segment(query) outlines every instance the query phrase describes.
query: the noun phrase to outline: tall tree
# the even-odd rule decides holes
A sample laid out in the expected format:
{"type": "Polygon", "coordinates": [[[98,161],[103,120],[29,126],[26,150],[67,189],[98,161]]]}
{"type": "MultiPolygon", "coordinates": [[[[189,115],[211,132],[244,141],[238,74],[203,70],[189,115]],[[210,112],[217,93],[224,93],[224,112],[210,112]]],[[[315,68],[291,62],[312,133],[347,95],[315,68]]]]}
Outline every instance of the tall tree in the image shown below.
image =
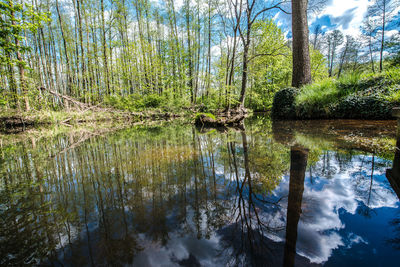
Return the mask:
{"type": "Polygon", "coordinates": [[[343,42],[343,35],[341,31],[339,30],[334,30],[334,31],[326,35],[326,41],[328,48],[327,54],[328,64],[328,69],[329,76],[330,78],[333,74],[333,70],[335,62],[336,55],[338,48],[343,42]]]}
{"type": "Polygon", "coordinates": [[[241,87],[239,99],[239,107],[243,108],[245,100],[246,94],[248,74],[248,62],[249,50],[251,42],[251,32],[253,25],[256,21],[258,17],[267,11],[274,9],[278,9],[286,13],[281,7],[282,2],[272,3],[266,7],[256,10],[257,5],[256,4],[257,0],[246,0],[245,5],[244,12],[242,12],[242,1],[232,3],[236,20],[237,27],[243,44],[242,69],[241,87]]]}
{"type": "Polygon", "coordinates": [[[367,14],[366,18],[363,21],[363,23],[360,28],[361,28],[362,37],[366,43],[368,50],[372,72],[375,72],[374,59],[373,53],[375,50],[375,33],[376,33],[374,25],[374,20],[367,14]]]}
{"type": "Polygon", "coordinates": [[[292,21],[293,49],[292,55],[293,61],[292,86],[298,88],[305,84],[311,83],[311,69],[309,51],[309,34],[307,18],[307,14],[308,0],[292,0],[292,21]]]}
{"type": "Polygon", "coordinates": [[[380,37],[379,66],[379,70],[382,71],[383,69],[383,53],[385,49],[385,36],[386,26],[388,22],[392,20],[394,12],[396,9],[400,1],[398,0],[374,0],[373,4],[368,7],[368,11],[367,16],[376,18],[378,23],[375,25],[379,28],[376,29],[380,32],[380,37]]]}

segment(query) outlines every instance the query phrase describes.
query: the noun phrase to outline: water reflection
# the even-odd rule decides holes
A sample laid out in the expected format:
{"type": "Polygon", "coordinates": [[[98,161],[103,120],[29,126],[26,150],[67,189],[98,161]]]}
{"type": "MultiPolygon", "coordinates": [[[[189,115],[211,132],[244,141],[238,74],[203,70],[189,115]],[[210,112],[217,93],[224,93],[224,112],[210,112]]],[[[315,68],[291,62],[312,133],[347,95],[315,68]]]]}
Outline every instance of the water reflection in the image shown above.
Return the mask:
{"type": "Polygon", "coordinates": [[[290,174],[289,191],[287,211],[286,230],[286,234],[283,266],[294,266],[295,260],[298,225],[301,213],[301,207],[303,195],[304,187],[304,181],[307,164],[308,154],[308,150],[302,147],[291,147],[290,174]]]}
{"type": "MultiPolygon", "coordinates": [[[[400,199],[400,126],[397,131],[397,137],[395,155],[394,154],[393,164],[391,169],[387,169],[386,176],[391,186],[399,199],[400,199]]],[[[390,225],[393,230],[393,237],[388,238],[388,242],[396,249],[400,250],[400,212],[398,212],[396,217],[390,221],[390,225]]]]}
{"type": "Polygon", "coordinates": [[[394,157],[393,161],[393,165],[391,169],[387,169],[386,176],[397,196],[400,200],[400,128],[398,131],[396,144],[396,148],[394,157]]]}
{"type": "Polygon", "coordinates": [[[161,127],[136,127],[119,131],[113,134],[97,136],[89,133],[61,135],[48,139],[26,141],[14,146],[3,147],[0,153],[0,167],[1,183],[0,265],[39,265],[94,266],[102,265],[167,266],[283,266],[322,264],[340,264],[350,262],[350,255],[363,255],[364,259],[355,262],[374,265],[378,256],[388,266],[400,255],[385,240],[395,237],[383,226],[372,232],[378,222],[387,226],[399,209],[399,203],[384,174],[391,162],[378,155],[352,150],[323,149],[316,145],[311,149],[292,145],[298,141],[298,134],[292,128],[289,140],[282,129],[273,129],[269,120],[256,120],[248,124],[245,131],[236,131],[199,133],[189,125],[173,125],[161,127]]]}

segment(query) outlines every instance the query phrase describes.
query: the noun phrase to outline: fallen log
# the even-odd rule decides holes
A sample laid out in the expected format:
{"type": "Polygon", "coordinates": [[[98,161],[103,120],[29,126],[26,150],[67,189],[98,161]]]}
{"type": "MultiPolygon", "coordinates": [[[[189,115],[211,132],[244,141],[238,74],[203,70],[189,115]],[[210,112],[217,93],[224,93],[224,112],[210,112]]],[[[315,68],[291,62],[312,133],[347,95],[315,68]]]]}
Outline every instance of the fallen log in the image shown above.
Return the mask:
{"type": "Polygon", "coordinates": [[[196,117],[195,121],[195,125],[197,126],[204,127],[227,127],[238,126],[242,124],[243,120],[246,116],[246,115],[247,114],[243,113],[242,114],[238,114],[234,116],[228,117],[223,117],[215,118],[215,119],[205,114],[200,114],[196,117]]]}
{"type": "Polygon", "coordinates": [[[45,87],[42,86],[38,88],[41,91],[46,91],[51,94],[63,100],[73,104],[74,105],[80,110],[84,110],[85,111],[87,110],[96,108],[98,106],[92,106],[88,104],[81,102],[69,96],[61,94],[45,87]]]}

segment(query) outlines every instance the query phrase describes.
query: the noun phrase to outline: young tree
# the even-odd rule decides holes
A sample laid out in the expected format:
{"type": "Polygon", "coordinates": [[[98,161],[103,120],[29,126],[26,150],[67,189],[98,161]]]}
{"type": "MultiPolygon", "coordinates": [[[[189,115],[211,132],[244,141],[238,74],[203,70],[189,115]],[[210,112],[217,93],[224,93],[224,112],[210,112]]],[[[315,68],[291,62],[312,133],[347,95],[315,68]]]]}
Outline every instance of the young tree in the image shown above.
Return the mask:
{"type": "Polygon", "coordinates": [[[398,0],[374,0],[373,4],[368,7],[368,11],[367,16],[376,18],[378,23],[376,25],[376,29],[380,34],[380,47],[379,66],[379,70],[382,71],[383,69],[383,53],[385,49],[385,32],[387,23],[392,20],[395,11],[400,1],[398,0]]]}
{"type": "Polygon", "coordinates": [[[375,72],[374,60],[373,53],[375,50],[375,40],[376,28],[375,28],[373,19],[367,14],[366,18],[363,21],[363,23],[360,28],[361,28],[362,37],[368,48],[368,50],[370,61],[372,72],[376,73],[375,72]]]}
{"type": "Polygon", "coordinates": [[[240,94],[239,99],[239,107],[243,108],[246,94],[248,73],[248,59],[249,51],[251,40],[251,34],[252,26],[259,16],[267,11],[274,9],[278,9],[286,13],[281,7],[282,2],[272,2],[269,6],[262,8],[257,11],[256,6],[257,0],[247,0],[244,4],[244,13],[242,1],[236,1],[234,4],[232,1],[232,5],[234,8],[234,12],[236,20],[238,27],[239,35],[242,41],[243,47],[242,66],[242,78],[240,94]]]}
{"type": "Polygon", "coordinates": [[[26,62],[23,56],[24,53],[31,49],[21,41],[24,40],[26,31],[35,32],[40,25],[41,20],[45,20],[47,18],[42,14],[36,13],[30,6],[26,6],[20,3],[15,3],[11,0],[6,1],[0,1],[0,66],[5,66],[8,70],[8,84],[14,95],[16,104],[19,108],[19,102],[16,96],[17,94],[16,83],[14,77],[14,66],[17,66],[19,75],[19,91],[24,100],[25,110],[29,112],[30,108],[28,94],[28,85],[25,72],[26,62]]]}
{"type": "Polygon", "coordinates": [[[343,35],[341,31],[339,30],[334,30],[334,31],[326,35],[326,44],[328,49],[327,53],[328,65],[328,69],[329,77],[332,77],[333,73],[333,69],[335,61],[335,59],[338,47],[343,43],[343,35]]]}
{"type": "Polygon", "coordinates": [[[338,78],[340,78],[340,76],[344,67],[345,64],[350,62],[352,59],[356,61],[355,54],[357,54],[358,50],[355,47],[355,43],[356,43],[353,37],[348,35],[346,37],[346,42],[343,48],[342,49],[340,57],[339,62],[337,77],[338,78]]]}

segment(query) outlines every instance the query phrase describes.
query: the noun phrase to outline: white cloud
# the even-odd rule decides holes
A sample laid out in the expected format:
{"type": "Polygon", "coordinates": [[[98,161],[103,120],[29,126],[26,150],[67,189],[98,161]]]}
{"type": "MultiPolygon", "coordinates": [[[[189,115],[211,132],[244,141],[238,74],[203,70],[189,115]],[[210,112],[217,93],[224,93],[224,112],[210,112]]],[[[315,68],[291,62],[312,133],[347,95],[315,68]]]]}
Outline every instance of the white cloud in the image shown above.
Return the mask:
{"type": "MultiPolygon", "coordinates": [[[[335,20],[342,17],[347,12],[352,9],[354,9],[352,13],[351,21],[349,22],[348,27],[343,27],[343,25],[338,25],[338,29],[342,31],[345,35],[349,35],[356,36],[361,33],[359,28],[363,20],[367,10],[369,4],[369,0],[336,0],[331,2],[331,4],[326,7],[322,12],[318,14],[318,17],[323,17],[321,16],[328,15],[333,20],[332,23],[335,23],[335,20]]],[[[315,17],[309,20],[310,25],[317,18],[315,17]]]]}

